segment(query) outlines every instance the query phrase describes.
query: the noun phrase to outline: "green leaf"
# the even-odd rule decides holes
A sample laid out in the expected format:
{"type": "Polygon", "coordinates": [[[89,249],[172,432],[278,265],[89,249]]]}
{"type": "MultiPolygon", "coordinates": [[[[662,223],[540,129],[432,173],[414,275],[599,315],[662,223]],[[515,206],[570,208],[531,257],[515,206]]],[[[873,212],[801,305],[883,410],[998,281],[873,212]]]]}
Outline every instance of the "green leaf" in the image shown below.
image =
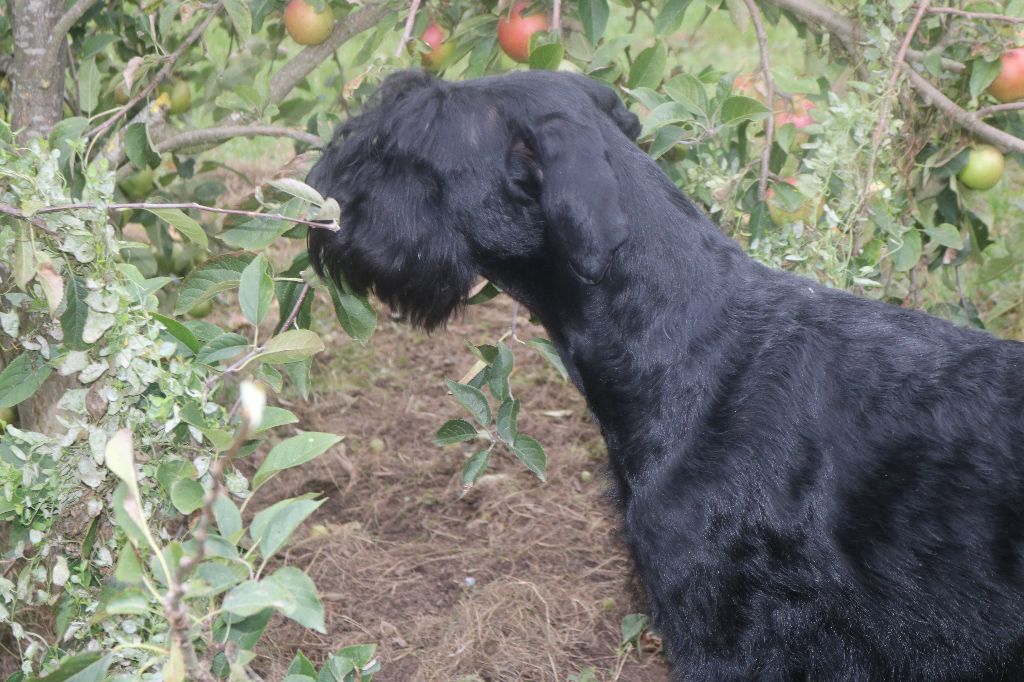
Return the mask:
{"type": "Polygon", "coordinates": [[[642,51],[634,61],[627,82],[627,87],[631,89],[639,87],[647,87],[655,90],[660,83],[666,67],[667,55],[666,49],[663,43],[659,43],[642,51]]]}
{"type": "Polygon", "coordinates": [[[533,438],[524,434],[518,434],[515,439],[511,448],[516,457],[520,459],[526,466],[531,471],[542,481],[546,481],[546,467],[547,459],[546,454],[542,446],[533,438]]]}
{"type": "Polygon", "coordinates": [[[987,61],[983,58],[978,58],[971,61],[971,71],[969,81],[969,90],[972,99],[977,97],[988,88],[999,74],[1002,67],[1001,59],[996,59],[993,61],[987,61]]]}
{"type": "Polygon", "coordinates": [[[133,166],[138,169],[153,168],[157,167],[161,162],[160,156],[154,150],[150,142],[145,124],[138,122],[130,124],[126,129],[123,142],[126,155],[133,166]]]}
{"type": "Polygon", "coordinates": [[[487,282],[478,292],[466,300],[467,305],[475,305],[484,303],[494,298],[502,292],[497,286],[490,282],[487,282]]]}
{"type": "Polygon", "coordinates": [[[224,0],[223,5],[228,14],[237,36],[239,43],[243,44],[251,37],[252,31],[252,16],[248,4],[243,0],[224,0]]]}
{"type": "Polygon", "coordinates": [[[367,341],[373,333],[377,322],[376,312],[366,297],[353,293],[347,283],[342,280],[341,287],[330,286],[329,288],[336,315],[342,327],[349,336],[359,341],[367,341]]]}
{"type": "Polygon", "coordinates": [[[280,178],[269,182],[273,187],[285,193],[308,202],[316,206],[321,206],[325,203],[325,199],[313,188],[305,183],[295,179],[289,178],[280,178]]]}
{"type": "Polygon", "coordinates": [[[86,37],[82,44],[82,58],[87,59],[93,57],[100,53],[110,45],[120,40],[120,37],[110,34],[99,34],[86,37]]]}
{"type": "Polygon", "coordinates": [[[89,119],[84,117],[71,117],[59,121],[54,127],[49,136],[50,148],[59,149],[62,159],[70,160],[72,156],[71,143],[80,141],[85,131],[91,127],[89,119]]]}
{"type": "Polygon", "coordinates": [[[274,290],[271,267],[268,261],[263,255],[259,253],[241,273],[239,285],[239,303],[242,313],[250,323],[257,326],[262,322],[268,311],[273,300],[274,290]]]}
{"type": "Polygon", "coordinates": [[[287,617],[310,629],[326,634],[323,607],[317,595],[313,581],[299,569],[294,567],[284,567],[259,582],[251,580],[231,590],[225,597],[222,604],[222,609],[231,614],[245,617],[252,616],[268,608],[272,608],[287,617]]]}
{"type": "Polygon", "coordinates": [[[528,342],[528,345],[537,350],[556,370],[565,382],[568,378],[568,374],[565,366],[554,345],[548,340],[543,338],[537,337],[528,342]]]}
{"type": "Polygon", "coordinates": [[[24,351],[0,372],[0,409],[14,406],[32,396],[52,372],[52,367],[48,364],[37,354],[24,351]]]}
{"type": "Polygon", "coordinates": [[[529,58],[529,66],[531,70],[539,70],[556,71],[561,63],[564,53],[564,47],[559,43],[549,43],[538,46],[530,51],[529,58]]]}
{"type": "Polygon", "coordinates": [[[281,501],[256,514],[251,523],[249,533],[253,540],[258,543],[258,548],[262,557],[267,560],[277,552],[302,522],[321,506],[325,500],[299,499],[291,499],[281,501]]]}
{"type": "Polygon", "coordinates": [[[324,344],[317,333],[304,329],[293,329],[284,332],[274,337],[265,345],[264,350],[258,357],[263,362],[274,364],[286,364],[296,362],[312,356],[324,349],[324,344]]]}
{"type": "Polygon", "coordinates": [[[193,269],[181,284],[175,308],[175,314],[185,313],[200,303],[208,300],[220,292],[231,289],[237,286],[242,272],[255,256],[251,254],[237,253],[229,253],[208,260],[193,269]]]}
{"type": "Polygon", "coordinates": [[[273,447],[253,478],[252,485],[254,490],[259,487],[273,475],[280,471],[297,466],[316,458],[341,441],[343,437],[332,434],[316,432],[308,432],[287,439],[273,447]]]}
{"type": "Polygon", "coordinates": [[[173,483],[171,487],[170,497],[173,505],[181,514],[190,515],[202,506],[204,496],[205,492],[201,484],[189,478],[180,478],[173,483]]]}
{"type": "Polygon", "coordinates": [[[899,272],[904,272],[909,270],[915,266],[919,260],[922,252],[922,239],[919,231],[914,228],[902,235],[903,242],[896,249],[891,251],[891,256],[894,269],[899,272]]]}
{"type": "Polygon", "coordinates": [[[78,72],[78,83],[79,103],[82,113],[92,113],[97,107],[101,85],[101,76],[94,58],[88,58],[81,62],[78,72]]]}
{"type": "Polygon", "coordinates": [[[267,218],[257,217],[242,223],[218,235],[219,239],[230,247],[256,251],[266,248],[275,242],[284,234],[294,227],[292,223],[267,218]]]}
{"type": "Polygon", "coordinates": [[[217,362],[236,357],[249,348],[249,341],[244,337],[236,333],[223,333],[202,346],[196,355],[196,361],[202,364],[212,365],[217,362]]]}
{"type": "Polygon", "coordinates": [[[645,137],[651,133],[669,124],[682,122],[692,120],[693,116],[687,107],[677,102],[668,102],[655,108],[644,120],[641,132],[641,137],[645,137]]]}
{"type": "Polygon", "coordinates": [[[473,485],[485,471],[488,465],[491,452],[490,450],[484,450],[476,453],[465,462],[462,468],[461,476],[461,480],[463,487],[468,487],[473,485]]]}
{"type": "Polygon", "coordinates": [[[489,426],[492,418],[491,409],[486,397],[480,390],[468,385],[446,380],[446,385],[456,399],[473,417],[479,423],[485,427],[489,426]]]}
{"type": "Polygon", "coordinates": [[[118,615],[142,615],[148,612],[149,603],[146,594],[137,588],[129,588],[121,592],[113,595],[107,599],[103,605],[103,609],[107,614],[118,615]]]}
{"type": "Polygon", "coordinates": [[[607,0],[580,0],[579,7],[580,18],[583,25],[583,32],[592,47],[596,45],[604,34],[609,16],[609,9],[607,0]]]}
{"type": "Polygon", "coordinates": [[[954,226],[948,223],[944,223],[937,226],[931,227],[926,227],[924,230],[929,236],[931,240],[946,247],[959,250],[963,249],[963,240],[958,229],[954,226]]]}
{"type": "Polygon", "coordinates": [[[169,224],[191,242],[197,244],[205,250],[209,248],[208,236],[200,224],[182,211],[174,208],[151,208],[146,210],[169,224]]]}
{"type": "Polygon", "coordinates": [[[61,315],[60,320],[63,333],[65,346],[72,350],[85,350],[91,346],[83,341],[83,334],[89,310],[85,302],[88,292],[84,285],[83,281],[74,275],[68,275],[64,298],[66,305],[65,311],[61,315]]]}
{"type": "Polygon", "coordinates": [[[691,0],[668,0],[664,5],[661,11],[656,18],[654,24],[655,33],[659,36],[674,32],[679,29],[691,0]]]}
{"type": "Polygon", "coordinates": [[[646,628],[649,622],[649,617],[644,614],[629,614],[623,618],[621,625],[621,643],[624,644],[635,641],[643,632],[646,628]]]}
{"type": "Polygon", "coordinates": [[[689,74],[679,74],[665,83],[664,90],[672,99],[685,107],[691,113],[701,116],[706,116],[709,107],[709,103],[705,86],[700,80],[689,74]]]}
{"type": "Polygon", "coordinates": [[[659,128],[655,134],[648,153],[652,158],[657,159],[670,150],[680,141],[687,136],[687,131],[679,126],[668,125],[659,128]]]}
{"type": "Polygon", "coordinates": [[[188,327],[174,319],[155,312],[151,313],[152,317],[161,323],[170,334],[188,348],[192,353],[197,353],[202,346],[200,342],[188,327]]]}
{"type": "Polygon", "coordinates": [[[227,495],[218,495],[215,500],[212,508],[216,524],[221,535],[230,541],[237,541],[237,535],[242,531],[243,524],[240,512],[236,504],[227,495]]]}
{"type": "Polygon", "coordinates": [[[59,667],[53,672],[41,678],[37,678],[34,682],[100,682],[105,679],[107,671],[113,659],[112,653],[104,655],[97,652],[73,655],[62,659],[59,667]]]}
{"type": "Polygon", "coordinates": [[[503,342],[499,341],[497,345],[497,353],[491,364],[491,370],[487,385],[495,399],[503,401],[510,397],[509,376],[513,368],[514,360],[511,352],[503,342]]]}
{"type": "Polygon", "coordinates": [[[504,442],[510,446],[514,445],[517,434],[517,421],[520,408],[520,401],[517,399],[509,399],[502,403],[498,411],[496,419],[496,427],[498,435],[504,442]]]}
{"type": "Polygon", "coordinates": [[[475,427],[467,421],[459,419],[454,419],[448,421],[439,428],[433,441],[435,445],[442,446],[473,440],[479,435],[475,427]]]}
{"type": "Polygon", "coordinates": [[[272,429],[280,426],[298,422],[298,417],[292,412],[286,409],[274,406],[268,406],[264,408],[263,419],[260,424],[252,433],[258,433],[272,429]]]}
{"type": "Polygon", "coordinates": [[[737,125],[744,121],[763,118],[769,111],[767,107],[757,100],[749,97],[732,95],[728,97],[722,104],[721,115],[721,121],[723,125],[737,125]]]}
{"type": "Polygon", "coordinates": [[[300,651],[298,651],[289,666],[286,672],[290,675],[297,675],[310,677],[315,679],[317,673],[314,664],[300,651]]]}

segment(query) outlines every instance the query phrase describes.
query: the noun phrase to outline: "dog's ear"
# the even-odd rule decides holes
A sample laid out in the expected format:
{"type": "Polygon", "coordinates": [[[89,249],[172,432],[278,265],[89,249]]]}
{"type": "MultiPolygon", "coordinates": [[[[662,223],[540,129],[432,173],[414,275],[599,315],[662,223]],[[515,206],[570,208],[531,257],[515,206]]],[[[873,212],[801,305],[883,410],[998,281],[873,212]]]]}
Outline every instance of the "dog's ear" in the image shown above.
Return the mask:
{"type": "Polygon", "coordinates": [[[539,167],[540,202],[548,225],[549,236],[578,277],[586,283],[595,284],[603,278],[617,249],[627,238],[627,222],[619,201],[619,184],[607,159],[605,145],[601,131],[595,126],[559,116],[547,118],[533,127],[536,161],[539,167]]]}

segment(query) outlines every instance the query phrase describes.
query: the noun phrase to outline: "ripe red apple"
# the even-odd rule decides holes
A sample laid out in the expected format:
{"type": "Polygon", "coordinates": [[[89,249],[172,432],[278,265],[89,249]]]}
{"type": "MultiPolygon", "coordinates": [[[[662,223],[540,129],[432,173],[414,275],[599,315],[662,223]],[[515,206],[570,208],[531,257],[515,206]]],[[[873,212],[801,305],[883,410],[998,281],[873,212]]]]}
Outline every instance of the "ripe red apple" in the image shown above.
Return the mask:
{"type": "Polygon", "coordinates": [[[322,12],[317,12],[313,6],[304,0],[290,0],[283,14],[283,18],[286,29],[294,41],[302,45],[317,45],[323,43],[331,33],[334,23],[333,11],[328,4],[322,12]]]}
{"type": "Polygon", "coordinates": [[[794,97],[789,111],[783,111],[776,114],[776,123],[777,127],[781,127],[787,124],[792,124],[799,130],[804,128],[814,123],[814,118],[810,115],[810,111],[816,107],[815,102],[798,95],[794,97]]]}
{"type": "Polygon", "coordinates": [[[539,31],[545,31],[549,28],[546,15],[542,13],[523,16],[523,12],[529,8],[529,2],[519,2],[514,5],[509,14],[503,14],[499,20],[497,33],[499,43],[506,54],[514,60],[521,63],[527,63],[529,59],[530,36],[539,31]]]}
{"type": "Polygon", "coordinates": [[[999,74],[989,87],[989,92],[997,99],[1002,102],[1007,102],[1024,99],[1024,47],[1009,50],[1001,56],[1001,69],[999,74]]]}
{"type": "Polygon", "coordinates": [[[447,35],[445,31],[438,23],[434,22],[427,26],[420,38],[432,49],[430,51],[421,53],[421,62],[424,68],[431,70],[438,69],[450,56],[454,49],[454,43],[446,41],[447,35]]]}
{"type": "Polygon", "coordinates": [[[970,151],[967,164],[958,174],[958,178],[962,184],[969,188],[979,190],[987,190],[993,187],[999,180],[1003,173],[1005,164],[1003,154],[996,148],[990,145],[978,145],[970,151]]]}

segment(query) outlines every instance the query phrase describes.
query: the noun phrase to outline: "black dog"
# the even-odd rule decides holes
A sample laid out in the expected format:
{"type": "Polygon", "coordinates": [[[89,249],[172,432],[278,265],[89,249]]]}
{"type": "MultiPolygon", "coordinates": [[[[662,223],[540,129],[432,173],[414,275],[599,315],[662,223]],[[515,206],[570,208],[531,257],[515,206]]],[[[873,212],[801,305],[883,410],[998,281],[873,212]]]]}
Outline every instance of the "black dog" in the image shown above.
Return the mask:
{"type": "Polygon", "coordinates": [[[477,274],[492,280],[540,318],[599,423],[606,439],[631,553],[648,595],[654,622],[668,644],[677,680],[1024,680],[1024,345],[955,326],[927,315],[855,297],[757,264],[720,233],[633,142],[639,124],[610,89],[577,75],[524,73],[452,84],[412,72],[389,77],[366,112],[346,122],[309,176],[309,183],[342,206],[342,231],[311,231],[309,250],[316,268],[376,294],[416,324],[435,328],[461,306],[477,274]]]}

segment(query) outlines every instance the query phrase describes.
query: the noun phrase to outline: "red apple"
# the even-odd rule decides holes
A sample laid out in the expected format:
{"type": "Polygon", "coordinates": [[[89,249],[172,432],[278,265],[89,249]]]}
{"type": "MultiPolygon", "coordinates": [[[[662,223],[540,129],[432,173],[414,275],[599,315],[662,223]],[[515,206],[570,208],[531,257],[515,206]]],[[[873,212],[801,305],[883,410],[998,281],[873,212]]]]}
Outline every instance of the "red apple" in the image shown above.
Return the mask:
{"type": "Polygon", "coordinates": [[[521,63],[527,63],[529,59],[530,38],[535,32],[548,30],[547,18],[543,13],[523,16],[523,12],[529,8],[529,2],[519,2],[513,6],[509,14],[503,14],[499,20],[497,33],[499,43],[506,54],[514,60],[521,63]]]}
{"type": "Polygon", "coordinates": [[[432,49],[430,51],[421,53],[421,62],[424,67],[430,70],[434,70],[440,67],[450,56],[454,49],[454,44],[446,39],[446,32],[438,23],[434,22],[427,26],[420,38],[432,49]]]}
{"type": "Polygon", "coordinates": [[[756,76],[751,74],[741,74],[734,79],[733,90],[736,94],[756,99],[764,104],[765,98],[760,79],[756,76]]]}
{"type": "Polygon", "coordinates": [[[334,23],[333,11],[327,4],[322,12],[317,12],[313,6],[304,0],[290,0],[283,14],[283,18],[286,29],[294,41],[302,45],[317,45],[323,43],[331,33],[334,23]]]}
{"type": "Polygon", "coordinates": [[[815,102],[799,95],[794,97],[789,111],[783,111],[776,114],[776,123],[777,127],[781,127],[787,124],[792,124],[799,130],[804,128],[814,123],[814,119],[810,114],[811,110],[816,107],[815,102]]]}
{"type": "Polygon", "coordinates": [[[1007,102],[1024,99],[1024,47],[1009,50],[1001,56],[1001,69],[999,74],[989,87],[989,91],[999,102],[1007,102]]]}

